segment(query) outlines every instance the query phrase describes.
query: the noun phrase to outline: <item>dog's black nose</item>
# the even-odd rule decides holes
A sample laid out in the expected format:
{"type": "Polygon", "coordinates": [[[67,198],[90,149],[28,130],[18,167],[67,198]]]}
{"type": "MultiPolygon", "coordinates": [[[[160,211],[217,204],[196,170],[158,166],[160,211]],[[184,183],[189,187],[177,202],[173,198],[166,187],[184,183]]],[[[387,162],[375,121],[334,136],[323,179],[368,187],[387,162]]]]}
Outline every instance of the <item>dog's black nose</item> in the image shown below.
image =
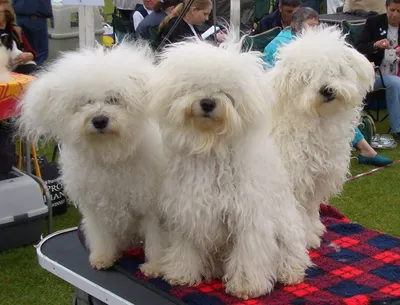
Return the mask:
{"type": "Polygon", "coordinates": [[[324,87],[320,88],[320,94],[324,97],[327,102],[329,102],[333,101],[336,97],[335,91],[330,87],[328,86],[322,86],[324,87]]]}
{"type": "Polygon", "coordinates": [[[97,116],[92,119],[92,123],[95,128],[101,130],[106,128],[108,124],[109,120],[108,117],[101,115],[99,116],[97,116]]]}
{"type": "Polygon", "coordinates": [[[215,108],[216,106],[216,102],[214,100],[208,99],[202,99],[200,102],[200,106],[204,112],[208,113],[212,112],[215,108]]]}

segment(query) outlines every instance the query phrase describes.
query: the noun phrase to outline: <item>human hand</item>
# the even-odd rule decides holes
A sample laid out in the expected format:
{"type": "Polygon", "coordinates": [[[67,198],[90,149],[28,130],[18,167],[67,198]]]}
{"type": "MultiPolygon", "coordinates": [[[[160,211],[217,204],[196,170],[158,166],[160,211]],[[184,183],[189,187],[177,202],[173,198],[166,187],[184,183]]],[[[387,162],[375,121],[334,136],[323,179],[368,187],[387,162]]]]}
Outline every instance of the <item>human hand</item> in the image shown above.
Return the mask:
{"type": "Polygon", "coordinates": [[[222,30],[218,32],[217,31],[216,38],[217,36],[217,41],[220,42],[221,42],[225,40],[226,33],[222,30]]]}
{"type": "Polygon", "coordinates": [[[375,47],[382,49],[388,49],[390,48],[390,44],[388,39],[381,39],[383,40],[376,41],[374,44],[375,47]]]}
{"type": "Polygon", "coordinates": [[[398,46],[394,49],[396,50],[396,54],[399,58],[400,56],[400,46],[398,46]]]}
{"type": "Polygon", "coordinates": [[[27,63],[28,61],[32,61],[34,57],[32,53],[28,52],[24,52],[20,54],[13,60],[13,64],[15,65],[19,65],[27,63]]]}

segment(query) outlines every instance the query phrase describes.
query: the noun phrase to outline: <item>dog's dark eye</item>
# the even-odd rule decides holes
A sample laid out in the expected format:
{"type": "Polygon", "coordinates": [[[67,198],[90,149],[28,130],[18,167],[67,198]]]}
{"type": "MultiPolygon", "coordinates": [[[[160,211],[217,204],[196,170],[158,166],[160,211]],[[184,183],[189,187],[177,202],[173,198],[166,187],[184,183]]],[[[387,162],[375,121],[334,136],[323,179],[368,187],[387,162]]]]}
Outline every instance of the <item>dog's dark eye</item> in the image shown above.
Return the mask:
{"type": "Polygon", "coordinates": [[[90,104],[94,104],[94,100],[89,99],[87,102],[87,104],[92,105],[90,104]]]}
{"type": "Polygon", "coordinates": [[[327,86],[323,86],[320,90],[320,94],[324,97],[326,102],[330,102],[336,98],[336,96],[335,92],[331,87],[327,86]]]}
{"type": "Polygon", "coordinates": [[[115,97],[109,97],[106,101],[107,104],[113,105],[117,105],[118,103],[118,99],[115,97]]]}

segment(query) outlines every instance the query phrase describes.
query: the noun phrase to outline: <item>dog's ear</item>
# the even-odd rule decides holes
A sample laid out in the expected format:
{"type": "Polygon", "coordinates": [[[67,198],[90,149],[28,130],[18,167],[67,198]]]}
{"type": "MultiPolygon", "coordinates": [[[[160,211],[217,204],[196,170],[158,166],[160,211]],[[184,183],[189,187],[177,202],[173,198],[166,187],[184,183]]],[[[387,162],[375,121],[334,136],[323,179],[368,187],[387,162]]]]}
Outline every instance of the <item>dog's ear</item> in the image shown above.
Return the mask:
{"type": "Polygon", "coordinates": [[[53,93],[53,89],[49,82],[49,76],[44,76],[32,82],[28,87],[24,95],[18,104],[18,109],[21,114],[17,122],[20,134],[28,137],[32,140],[36,142],[42,137],[49,139],[55,136],[54,128],[58,119],[57,112],[53,113],[58,104],[55,100],[58,96],[53,93]]]}
{"type": "Polygon", "coordinates": [[[11,50],[12,48],[13,41],[11,36],[7,34],[2,34],[4,35],[1,35],[0,39],[1,45],[2,45],[7,48],[5,49],[11,50]]]}
{"type": "Polygon", "coordinates": [[[371,62],[369,62],[367,58],[356,50],[349,47],[348,50],[348,61],[351,68],[356,74],[359,81],[360,89],[365,92],[360,93],[365,94],[373,88],[375,77],[375,71],[373,66],[371,62]]]}

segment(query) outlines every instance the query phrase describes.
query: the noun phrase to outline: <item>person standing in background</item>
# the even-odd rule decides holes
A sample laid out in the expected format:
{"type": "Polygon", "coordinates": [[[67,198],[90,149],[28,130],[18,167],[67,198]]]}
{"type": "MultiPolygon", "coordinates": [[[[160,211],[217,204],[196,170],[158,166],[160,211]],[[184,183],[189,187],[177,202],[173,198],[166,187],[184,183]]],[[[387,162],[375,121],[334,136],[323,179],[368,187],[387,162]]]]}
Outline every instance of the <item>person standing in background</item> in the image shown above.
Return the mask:
{"type": "Polygon", "coordinates": [[[140,0],[113,0],[113,3],[116,9],[118,9],[119,12],[122,18],[126,20],[131,21],[131,19],[133,12],[138,4],[142,4],[142,1],[140,0]]]}
{"type": "Polygon", "coordinates": [[[337,12],[337,8],[342,7],[343,9],[344,1],[345,0],[327,0],[327,13],[329,14],[333,14],[337,12]]]}
{"type": "Polygon", "coordinates": [[[38,66],[41,66],[47,58],[49,52],[48,29],[47,19],[53,17],[52,11],[51,0],[13,0],[13,7],[15,11],[17,19],[17,23],[23,30],[29,43],[37,54],[35,61],[38,66]]]}

